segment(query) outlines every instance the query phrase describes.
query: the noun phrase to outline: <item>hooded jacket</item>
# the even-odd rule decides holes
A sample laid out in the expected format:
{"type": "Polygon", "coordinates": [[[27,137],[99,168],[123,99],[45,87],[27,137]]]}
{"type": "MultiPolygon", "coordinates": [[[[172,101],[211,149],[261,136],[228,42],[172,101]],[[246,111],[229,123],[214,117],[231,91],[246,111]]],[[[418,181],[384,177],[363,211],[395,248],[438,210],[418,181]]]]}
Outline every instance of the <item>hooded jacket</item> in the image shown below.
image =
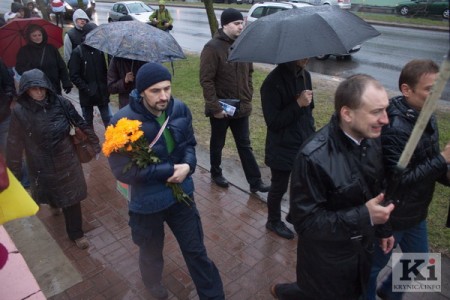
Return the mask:
{"type": "MultiPolygon", "coordinates": [[[[418,118],[420,112],[414,109],[408,105],[404,96],[400,96],[390,99],[390,104],[387,111],[390,123],[383,127],[381,136],[383,151],[383,158],[388,178],[395,180],[399,179],[397,192],[394,199],[400,201],[390,215],[389,222],[381,227],[389,230],[389,224],[394,231],[409,229],[427,218],[428,207],[433,197],[436,181],[446,185],[450,185],[446,175],[448,168],[447,163],[440,153],[439,142],[439,136],[436,117],[432,116],[422,135],[407,167],[400,177],[396,172],[396,166],[418,118]]],[[[393,233],[388,231],[380,235],[380,237],[387,237],[393,233]]]]}
{"type": "Polygon", "coordinates": [[[68,100],[55,94],[50,82],[40,70],[34,69],[24,73],[21,78],[19,86],[19,97],[12,111],[11,121],[7,147],[7,165],[18,179],[21,175],[23,150],[27,158],[27,163],[31,186],[32,197],[37,203],[51,204],[57,207],[66,207],[76,204],[85,198],[87,194],[87,188],[82,168],[69,134],[70,126],[66,113],[67,112],[78,127],[82,129],[87,135],[97,152],[101,152],[98,138],[68,100]],[[44,100],[38,101],[34,100],[27,94],[27,90],[32,87],[41,87],[47,89],[47,96],[44,100]]]}
{"type": "Polygon", "coordinates": [[[53,89],[57,94],[61,94],[61,83],[64,89],[71,88],[73,86],[70,80],[66,66],[58,50],[53,46],[47,43],[48,38],[47,33],[41,26],[33,24],[27,27],[25,34],[27,44],[19,49],[16,60],[16,71],[21,75],[26,71],[36,68],[43,71],[53,85],[53,89]],[[39,44],[32,42],[30,38],[31,33],[37,30],[41,31],[44,40],[39,44]]]}
{"type": "MultiPolygon", "coordinates": [[[[72,53],[69,63],[69,72],[72,82],[77,86],[79,93],[80,105],[83,107],[104,105],[110,102],[109,93],[107,89],[107,68],[105,56],[103,52],[84,44],[80,44],[72,53]]],[[[84,31],[87,33],[98,27],[93,22],[85,25],[84,31]]]]}
{"type": "MultiPolygon", "coordinates": [[[[171,189],[166,186],[166,180],[174,174],[174,164],[187,163],[190,167],[190,173],[181,184],[183,191],[192,197],[194,190],[193,180],[191,176],[195,172],[196,164],[195,146],[196,142],[192,125],[192,116],[187,106],[179,100],[171,98],[165,113],[169,119],[167,126],[175,142],[175,147],[172,152],[168,153],[166,142],[162,135],[152,149],[162,162],[156,164],[152,164],[142,169],[134,166],[127,172],[123,171],[125,166],[131,161],[127,155],[116,153],[112,153],[109,158],[109,164],[114,175],[118,180],[131,185],[131,200],[129,204],[129,210],[136,213],[149,214],[161,211],[176,203],[171,189]]],[[[115,125],[121,118],[127,118],[131,120],[138,120],[142,122],[141,130],[144,132],[144,136],[149,143],[154,140],[161,127],[153,114],[148,111],[137,91],[133,90],[129,105],[118,111],[111,120],[111,124],[115,125]]]]}
{"type": "Polygon", "coordinates": [[[253,63],[232,62],[228,62],[229,47],[233,44],[234,40],[230,39],[221,28],[214,36],[204,47],[201,54],[200,63],[200,83],[203,89],[203,94],[205,101],[205,112],[206,116],[211,116],[223,110],[218,99],[240,99],[240,106],[238,114],[236,114],[231,118],[237,118],[251,115],[252,107],[251,103],[253,92],[253,85],[252,81],[253,63]]]}
{"type": "Polygon", "coordinates": [[[327,300],[331,299],[346,300],[357,300],[364,293],[370,271],[373,242],[373,231],[368,210],[364,203],[376,196],[383,190],[384,176],[380,139],[364,139],[359,146],[340,129],[337,117],[333,115],[330,123],[317,132],[304,143],[295,161],[291,177],[290,208],[288,220],[293,224],[298,234],[297,265],[297,282],[305,297],[300,299],[327,300]]]}
{"type": "Polygon", "coordinates": [[[72,51],[79,45],[84,41],[84,37],[85,33],[82,28],[77,25],[76,20],[79,19],[83,19],[87,20],[87,24],[91,19],[87,16],[86,12],[81,9],[77,9],[73,14],[73,21],[74,27],[67,32],[64,38],[64,60],[68,65],[72,51]]]}
{"type": "Polygon", "coordinates": [[[315,132],[314,118],[312,112],[314,105],[313,100],[308,107],[300,107],[296,100],[297,94],[306,89],[312,90],[312,86],[310,73],[305,70],[299,70],[291,63],[285,63],[277,66],[267,77],[264,81],[261,87],[261,96],[262,108],[267,128],[265,152],[265,162],[267,166],[278,170],[289,171],[292,169],[293,163],[302,143],[315,132]],[[301,71],[300,76],[295,73],[301,71]]]}

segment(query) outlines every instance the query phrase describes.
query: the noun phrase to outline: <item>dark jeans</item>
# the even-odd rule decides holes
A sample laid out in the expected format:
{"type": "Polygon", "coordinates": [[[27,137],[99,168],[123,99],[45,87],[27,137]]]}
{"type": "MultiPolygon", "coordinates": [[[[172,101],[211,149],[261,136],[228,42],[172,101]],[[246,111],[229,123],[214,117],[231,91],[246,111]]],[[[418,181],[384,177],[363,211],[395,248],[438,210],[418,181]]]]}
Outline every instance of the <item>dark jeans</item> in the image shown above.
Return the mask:
{"type": "Polygon", "coordinates": [[[63,25],[64,19],[64,12],[54,12],[55,16],[55,22],[58,27],[60,23],[62,28],[63,26],[64,28],[64,23],[63,25]]]}
{"type": "Polygon", "coordinates": [[[82,229],[82,221],[81,202],[76,204],[68,207],[62,208],[62,211],[65,219],[66,231],[68,235],[69,239],[73,240],[73,241],[80,238],[84,236],[84,233],[82,229]]]}
{"type": "Polygon", "coordinates": [[[227,129],[230,128],[232,132],[238,152],[245,175],[248,182],[251,186],[257,185],[261,180],[261,174],[252,149],[249,134],[249,117],[244,117],[235,119],[231,118],[227,118],[219,119],[211,117],[210,120],[211,127],[210,152],[211,176],[218,176],[222,175],[221,162],[222,150],[225,144],[227,129]]]}
{"type": "Polygon", "coordinates": [[[132,212],[129,213],[130,217],[129,224],[132,231],[132,238],[135,244],[139,246],[139,265],[143,281],[146,287],[156,284],[161,282],[164,262],[163,256],[164,236],[164,222],[166,222],[172,231],[176,238],[200,299],[224,299],[224,293],[221,278],[218,270],[213,262],[208,258],[203,238],[203,232],[200,217],[197,209],[193,203],[190,207],[183,203],[176,203],[165,210],[151,214],[140,214],[132,212]]]}
{"type": "MultiPolygon", "coordinates": [[[[103,105],[97,106],[101,116],[104,125],[106,128],[109,124],[111,117],[112,119],[112,114],[108,104],[103,105]]],[[[84,106],[86,107],[82,107],[82,111],[83,117],[88,124],[89,125],[93,128],[93,123],[94,113],[93,115],[94,107],[92,106],[84,106]]]]}
{"type": "Polygon", "coordinates": [[[267,201],[268,211],[268,222],[281,221],[281,203],[283,195],[286,193],[288,186],[291,171],[287,171],[279,170],[272,168],[270,168],[271,172],[271,187],[268,193],[267,201]]]}

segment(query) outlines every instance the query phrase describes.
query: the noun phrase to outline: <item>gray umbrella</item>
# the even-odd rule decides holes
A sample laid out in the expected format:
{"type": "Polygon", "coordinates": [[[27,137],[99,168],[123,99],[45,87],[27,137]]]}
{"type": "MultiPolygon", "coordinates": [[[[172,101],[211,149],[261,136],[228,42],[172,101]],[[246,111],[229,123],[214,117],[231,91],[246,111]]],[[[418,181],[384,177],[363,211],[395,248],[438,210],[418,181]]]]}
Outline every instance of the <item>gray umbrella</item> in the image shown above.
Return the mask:
{"type": "Polygon", "coordinates": [[[346,53],[355,46],[380,34],[377,30],[363,20],[352,13],[333,6],[313,6],[292,9],[279,12],[261,18],[247,26],[231,47],[228,61],[256,62],[276,64],[306,58],[333,53],[346,53]]]}
{"type": "Polygon", "coordinates": [[[177,59],[184,59],[185,57],[183,50],[171,34],[162,30],[156,28],[148,24],[137,21],[128,21],[126,22],[114,22],[106,24],[102,24],[88,34],[84,42],[87,45],[105,52],[113,56],[149,62],[162,62],[171,61],[177,59]]]}

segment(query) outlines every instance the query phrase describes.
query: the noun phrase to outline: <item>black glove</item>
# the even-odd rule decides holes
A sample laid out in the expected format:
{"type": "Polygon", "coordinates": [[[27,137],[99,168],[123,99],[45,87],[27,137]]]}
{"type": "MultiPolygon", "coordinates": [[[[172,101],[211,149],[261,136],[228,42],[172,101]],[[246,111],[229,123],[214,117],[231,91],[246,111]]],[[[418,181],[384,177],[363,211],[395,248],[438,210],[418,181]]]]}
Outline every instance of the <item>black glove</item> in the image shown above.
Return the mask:
{"type": "Polygon", "coordinates": [[[72,88],[70,87],[66,88],[64,88],[64,92],[67,94],[69,94],[70,93],[72,88]]]}

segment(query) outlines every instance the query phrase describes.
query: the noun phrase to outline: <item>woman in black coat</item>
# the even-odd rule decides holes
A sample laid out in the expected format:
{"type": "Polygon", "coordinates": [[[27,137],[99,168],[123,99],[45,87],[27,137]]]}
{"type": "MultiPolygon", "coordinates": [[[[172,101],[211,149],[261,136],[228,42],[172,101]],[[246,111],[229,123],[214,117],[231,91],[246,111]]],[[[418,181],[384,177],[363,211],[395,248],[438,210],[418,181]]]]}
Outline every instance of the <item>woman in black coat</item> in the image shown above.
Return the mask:
{"type": "Polygon", "coordinates": [[[58,50],[53,46],[47,43],[48,36],[45,30],[41,26],[34,24],[28,26],[25,32],[25,37],[28,44],[20,48],[17,55],[15,70],[21,75],[26,71],[36,68],[42,70],[51,82],[53,89],[57,94],[61,95],[61,83],[65,93],[70,93],[71,89],[73,86],[70,80],[66,66],[58,50]]]}
{"type": "Polygon", "coordinates": [[[82,249],[88,248],[89,244],[82,229],[82,222],[81,201],[87,197],[87,188],[81,164],[76,153],[69,133],[70,125],[67,115],[69,115],[73,122],[87,134],[90,142],[98,154],[101,150],[98,138],[94,132],[81,117],[70,102],[54,92],[50,82],[43,72],[37,69],[24,72],[19,82],[19,97],[12,113],[7,146],[7,160],[8,166],[17,178],[21,178],[22,162],[22,154],[25,150],[31,186],[31,193],[34,200],[39,204],[47,204],[54,208],[61,208],[65,218],[67,235],[82,249]]]}

